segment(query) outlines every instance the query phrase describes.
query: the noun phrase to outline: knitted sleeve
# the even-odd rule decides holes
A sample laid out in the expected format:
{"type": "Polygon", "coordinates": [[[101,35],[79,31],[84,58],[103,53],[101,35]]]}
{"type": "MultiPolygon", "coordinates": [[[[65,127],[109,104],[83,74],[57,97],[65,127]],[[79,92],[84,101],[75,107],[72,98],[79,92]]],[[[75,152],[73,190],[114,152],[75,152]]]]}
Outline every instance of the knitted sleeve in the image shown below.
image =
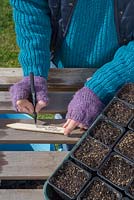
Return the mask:
{"type": "Polygon", "coordinates": [[[48,1],[46,0],[10,0],[11,5],[13,8],[13,15],[15,23],[15,28],[17,37],[17,41],[18,45],[20,48],[19,61],[23,69],[24,75],[24,76],[28,76],[29,72],[33,71],[36,76],[42,76],[46,78],[47,78],[50,65],[50,44],[51,32],[50,15],[50,11],[48,5],[48,1]]]}
{"type": "Polygon", "coordinates": [[[107,104],[112,97],[113,97],[116,92],[121,86],[127,82],[134,82],[134,41],[132,41],[125,45],[123,46],[118,49],[112,61],[106,64],[96,71],[90,80],[85,83],[85,86],[89,88],[94,91],[94,92],[100,99],[103,103],[107,104]]]}

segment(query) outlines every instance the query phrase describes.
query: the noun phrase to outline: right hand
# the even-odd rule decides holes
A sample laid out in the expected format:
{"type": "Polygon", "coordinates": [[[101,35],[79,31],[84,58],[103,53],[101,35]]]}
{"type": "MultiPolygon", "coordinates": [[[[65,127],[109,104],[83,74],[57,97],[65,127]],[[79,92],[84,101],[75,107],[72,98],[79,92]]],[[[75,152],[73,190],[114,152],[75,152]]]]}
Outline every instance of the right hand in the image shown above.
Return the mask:
{"type": "Polygon", "coordinates": [[[65,128],[64,131],[64,135],[70,135],[73,130],[77,127],[79,127],[82,129],[88,129],[94,121],[96,118],[102,111],[104,107],[104,105],[96,94],[90,89],[84,86],[84,87],[78,90],[73,97],[68,106],[68,111],[66,117],[67,121],[66,122],[63,126],[65,128]]]}
{"type": "MultiPolygon", "coordinates": [[[[32,103],[29,101],[30,93],[31,95],[30,88],[30,78],[28,77],[24,77],[21,81],[13,85],[10,89],[10,93],[12,101],[13,106],[17,111],[32,114],[34,110],[32,103]]],[[[36,94],[37,99],[36,110],[37,113],[44,107],[48,104],[47,87],[47,83],[45,78],[39,76],[35,76],[34,78],[36,94]]]]}

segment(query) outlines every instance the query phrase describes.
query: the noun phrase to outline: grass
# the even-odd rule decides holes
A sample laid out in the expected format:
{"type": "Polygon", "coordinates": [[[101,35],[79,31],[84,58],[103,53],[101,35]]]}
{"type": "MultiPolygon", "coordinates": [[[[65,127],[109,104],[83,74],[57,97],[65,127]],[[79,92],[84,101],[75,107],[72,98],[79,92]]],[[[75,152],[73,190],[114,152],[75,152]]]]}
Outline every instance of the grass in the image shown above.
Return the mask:
{"type": "Polygon", "coordinates": [[[44,114],[46,115],[42,114],[38,114],[38,119],[54,119],[54,114],[44,114]]]}
{"type": "Polygon", "coordinates": [[[9,0],[1,0],[0,3],[0,39],[0,67],[7,67],[5,68],[12,67],[18,67],[19,65],[18,61],[18,57],[19,49],[16,44],[16,37],[14,29],[14,25],[12,15],[12,9],[9,3],[9,0]]]}

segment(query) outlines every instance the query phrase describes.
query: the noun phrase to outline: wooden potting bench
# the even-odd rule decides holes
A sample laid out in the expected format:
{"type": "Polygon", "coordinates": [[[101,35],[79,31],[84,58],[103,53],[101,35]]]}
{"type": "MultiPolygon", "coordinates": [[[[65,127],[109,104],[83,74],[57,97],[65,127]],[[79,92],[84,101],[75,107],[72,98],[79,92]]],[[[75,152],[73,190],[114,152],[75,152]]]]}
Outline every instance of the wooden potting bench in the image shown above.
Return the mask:
{"type": "MultiPolygon", "coordinates": [[[[21,152],[7,151],[5,152],[0,152],[0,180],[43,180],[47,179],[67,154],[67,152],[61,152],[57,151],[49,152],[31,152],[25,151],[21,152]]],[[[42,113],[58,113],[65,114],[67,110],[67,106],[73,95],[75,91],[82,87],[87,78],[91,77],[96,70],[96,69],[69,69],[51,69],[49,74],[48,85],[49,94],[50,102],[48,108],[42,111],[42,113]]],[[[0,119],[0,144],[21,144],[25,143],[50,144],[74,144],[78,141],[81,136],[81,132],[76,129],[71,137],[67,137],[62,135],[46,133],[40,133],[14,130],[6,127],[6,124],[17,122],[33,123],[33,120],[26,120],[4,119],[0,119]]],[[[5,113],[15,113],[12,107],[10,96],[8,91],[10,86],[18,81],[22,79],[22,72],[20,68],[0,68],[0,114],[5,113]]],[[[0,200],[38,200],[43,200],[43,191],[39,189],[0,189],[0,200]]],[[[44,120],[48,124],[58,124],[58,127],[64,123],[64,120],[44,120]]]]}

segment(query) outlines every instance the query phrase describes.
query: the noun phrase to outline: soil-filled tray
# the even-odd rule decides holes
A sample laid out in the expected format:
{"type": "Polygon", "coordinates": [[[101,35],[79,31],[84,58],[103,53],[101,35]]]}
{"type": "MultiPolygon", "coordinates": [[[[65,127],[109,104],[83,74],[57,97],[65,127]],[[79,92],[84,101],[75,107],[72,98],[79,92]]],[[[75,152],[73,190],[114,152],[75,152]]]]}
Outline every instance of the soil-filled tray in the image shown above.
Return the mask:
{"type": "Polygon", "coordinates": [[[98,140],[102,143],[109,146],[110,147],[112,147],[122,135],[124,133],[124,129],[121,127],[115,124],[109,120],[105,117],[101,115],[100,117],[94,125],[90,131],[89,135],[90,134],[93,137],[98,140]]]}
{"type": "Polygon", "coordinates": [[[133,118],[128,127],[128,128],[132,130],[134,130],[134,120],[133,118]]]}
{"type": "Polygon", "coordinates": [[[119,98],[122,100],[123,100],[131,104],[134,104],[134,83],[129,83],[125,85],[124,85],[118,93],[117,96],[119,98]]]}
{"type": "Polygon", "coordinates": [[[134,179],[129,185],[127,189],[127,190],[126,194],[129,195],[133,200],[134,198],[134,179]]]}
{"type": "Polygon", "coordinates": [[[117,98],[114,98],[108,105],[104,111],[104,115],[105,115],[111,120],[116,123],[120,125],[120,126],[127,127],[127,126],[130,121],[134,116],[134,107],[133,107],[129,105],[128,105],[122,101],[117,98]]]}
{"type": "Polygon", "coordinates": [[[118,143],[115,147],[115,151],[118,153],[122,154],[124,156],[128,159],[132,161],[133,163],[134,161],[134,132],[130,131],[128,131],[118,143]]]}
{"type": "Polygon", "coordinates": [[[48,181],[49,183],[53,188],[59,195],[61,197],[64,199],[76,199],[76,198],[81,191],[85,185],[89,180],[91,178],[91,174],[88,173],[84,170],[69,160],[65,161],[62,164],[54,173],[49,179],[48,181]]]}
{"type": "Polygon", "coordinates": [[[83,192],[79,195],[78,200],[121,200],[122,195],[116,190],[108,184],[106,183],[102,180],[96,177],[86,186],[86,187],[83,192]]]}
{"type": "Polygon", "coordinates": [[[108,155],[110,151],[110,149],[106,146],[101,143],[95,139],[88,135],[82,140],[82,142],[78,144],[80,145],[76,145],[76,146],[72,152],[71,157],[78,163],[94,171],[96,171],[100,166],[104,160],[108,155]]]}
{"type": "Polygon", "coordinates": [[[99,171],[98,174],[105,179],[117,187],[124,190],[129,184],[132,180],[134,176],[134,164],[121,156],[115,153],[112,153],[110,157],[105,162],[99,171]]]}

